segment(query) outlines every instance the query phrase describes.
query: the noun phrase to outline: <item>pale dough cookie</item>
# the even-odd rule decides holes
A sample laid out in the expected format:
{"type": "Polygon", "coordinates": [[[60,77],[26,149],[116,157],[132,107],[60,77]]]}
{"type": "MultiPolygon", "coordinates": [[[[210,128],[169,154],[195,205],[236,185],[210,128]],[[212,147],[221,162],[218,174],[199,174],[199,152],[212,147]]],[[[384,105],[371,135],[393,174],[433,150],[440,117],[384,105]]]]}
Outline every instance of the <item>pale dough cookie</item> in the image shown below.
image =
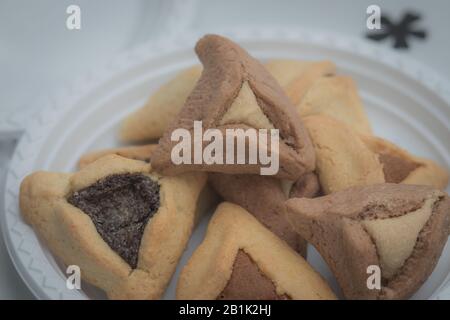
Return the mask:
{"type": "Polygon", "coordinates": [[[325,114],[344,122],[360,133],[371,134],[372,130],[354,82],[350,77],[337,75],[335,74],[336,68],[332,62],[326,61],[308,61],[286,60],[271,60],[266,65],[267,69],[279,83],[294,104],[301,117],[316,114],[325,114]]]}
{"type": "Polygon", "coordinates": [[[414,156],[407,152],[407,151],[384,139],[372,136],[364,136],[363,134],[362,138],[365,144],[374,152],[378,155],[383,167],[386,182],[400,183],[420,185],[428,185],[442,190],[446,189],[449,179],[449,172],[438,164],[431,160],[414,156]]]}
{"type": "Polygon", "coordinates": [[[282,59],[269,60],[265,65],[266,68],[278,82],[294,105],[298,105],[311,86],[322,77],[334,75],[336,71],[336,66],[330,61],[305,61],[282,59]]]}
{"type": "Polygon", "coordinates": [[[181,109],[184,104],[186,99],[194,87],[201,73],[201,66],[194,66],[179,73],[150,97],[145,106],[132,113],[123,121],[120,133],[120,136],[123,141],[130,141],[134,142],[151,140],[160,138],[170,123],[174,119],[181,109]]]}
{"type": "Polygon", "coordinates": [[[432,272],[440,256],[447,239],[450,225],[450,200],[447,194],[431,187],[400,184],[379,184],[363,187],[356,187],[315,199],[297,198],[286,201],[287,217],[297,232],[316,247],[334,274],[346,298],[351,299],[406,299],[416,292],[432,272]]]}
{"type": "Polygon", "coordinates": [[[384,178],[383,167],[377,155],[370,149],[365,144],[358,133],[343,123],[328,116],[320,115],[309,116],[304,118],[304,123],[308,130],[316,152],[316,171],[318,175],[323,192],[327,194],[339,191],[354,186],[359,186],[385,182],[384,178]]]}
{"type": "Polygon", "coordinates": [[[182,271],[180,275],[177,287],[177,299],[315,299],[335,299],[335,295],[322,278],[303,258],[257,221],[254,217],[241,207],[226,202],[219,205],[209,224],[206,236],[202,243],[196,250],[182,271]]]}
{"type": "MultiPolygon", "coordinates": [[[[226,159],[222,158],[222,163],[195,163],[194,152],[191,152],[191,159],[175,165],[172,159],[172,150],[180,143],[171,139],[175,130],[182,129],[194,137],[194,121],[201,121],[203,132],[209,129],[216,129],[223,133],[219,136],[227,138],[226,129],[270,129],[275,128],[279,130],[279,149],[271,150],[271,143],[262,144],[262,148],[279,155],[279,170],[274,174],[279,178],[295,180],[304,174],[313,171],[315,160],[313,147],[306,130],[297,116],[294,107],[275,80],[256,59],[252,57],[243,49],[231,41],[223,37],[215,35],[207,35],[200,39],[196,45],[196,52],[204,67],[201,77],[175,120],[160,140],[159,144],[152,157],[152,166],[160,173],[173,175],[187,171],[202,171],[238,174],[259,174],[264,166],[259,157],[256,163],[235,164],[226,163],[226,159]]],[[[244,151],[249,152],[248,143],[244,151]]],[[[242,133],[238,139],[244,138],[242,133]]],[[[196,144],[192,149],[200,147],[196,144]]]]}
{"type": "Polygon", "coordinates": [[[360,98],[354,81],[349,77],[345,76],[334,76],[332,77],[323,77],[319,79],[311,86],[297,106],[297,110],[302,117],[310,115],[319,114],[327,115],[343,122],[360,133],[368,134],[372,133],[371,127],[360,98]]]}
{"type": "Polygon", "coordinates": [[[110,155],[97,160],[77,173],[71,174],[44,172],[37,172],[25,178],[21,185],[20,194],[20,207],[24,218],[34,229],[49,247],[52,253],[67,265],[79,265],[84,280],[104,290],[110,299],[157,299],[161,297],[176,267],[178,261],[184,250],[198,216],[203,211],[211,198],[208,194],[206,174],[194,173],[171,177],[164,177],[154,173],[150,165],[145,162],[127,159],[114,155],[110,155]]]}
{"type": "Polygon", "coordinates": [[[150,163],[151,155],[157,145],[155,144],[147,144],[149,145],[136,146],[120,147],[116,148],[104,149],[103,150],[90,152],[84,155],[79,159],[78,166],[80,169],[104,156],[113,154],[121,156],[125,158],[144,161],[150,163]]]}

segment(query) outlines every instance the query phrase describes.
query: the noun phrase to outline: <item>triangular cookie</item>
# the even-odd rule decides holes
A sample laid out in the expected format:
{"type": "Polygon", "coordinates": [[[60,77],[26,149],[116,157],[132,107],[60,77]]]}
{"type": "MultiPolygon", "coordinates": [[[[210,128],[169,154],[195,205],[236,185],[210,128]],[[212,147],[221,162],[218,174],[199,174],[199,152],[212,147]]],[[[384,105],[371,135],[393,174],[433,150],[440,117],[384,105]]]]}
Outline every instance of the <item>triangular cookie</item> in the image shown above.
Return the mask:
{"type": "Polygon", "coordinates": [[[241,207],[225,202],[218,207],[209,224],[205,239],[193,254],[180,275],[177,287],[177,299],[322,299],[335,299],[335,296],[324,280],[305,260],[282,241],[258,222],[254,217],[241,207]]]}
{"type": "Polygon", "coordinates": [[[66,265],[76,265],[80,267],[82,279],[104,290],[110,299],[157,299],[161,297],[173,273],[190,236],[198,215],[205,210],[205,205],[211,198],[207,193],[206,183],[207,177],[201,173],[194,173],[171,177],[163,177],[153,172],[150,165],[144,162],[127,159],[111,154],[98,160],[76,173],[72,174],[37,172],[25,178],[21,185],[20,196],[20,207],[24,218],[34,229],[49,247],[52,253],[66,265]]]}
{"type": "Polygon", "coordinates": [[[166,174],[174,174],[182,172],[195,170],[230,173],[260,173],[261,163],[241,165],[225,164],[192,164],[174,164],[171,159],[172,148],[178,143],[171,141],[171,136],[174,130],[182,128],[191,132],[193,137],[194,121],[202,121],[202,131],[213,128],[222,130],[225,138],[225,128],[244,128],[254,127],[275,128],[279,130],[280,141],[279,154],[279,170],[276,176],[280,178],[287,178],[295,180],[305,173],[314,170],[314,152],[307,133],[296,115],[293,105],[284,94],[281,88],[262,65],[236,44],[222,37],[214,35],[208,35],[199,40],[196,46],[196,51],[203,65],[204,69],[200,79],[188,98],[183,108],[174,122],[162,138],[153,156],[152,163],[155,169],[166,174]]]}
{"type": "Polygon", "coordinates": [[[313,245],[321,254],[336,277],[345,297],[349,299],[404,299],[410,297],[423,283],[432,272],[446,243],[450,224],[450,199],[446,193],[426,186],[418,186],[399,184],[380,184],[353,188],[326,196],[313,199],[291,199],[286,202],[287,217],[297,232],[313,245]]]}

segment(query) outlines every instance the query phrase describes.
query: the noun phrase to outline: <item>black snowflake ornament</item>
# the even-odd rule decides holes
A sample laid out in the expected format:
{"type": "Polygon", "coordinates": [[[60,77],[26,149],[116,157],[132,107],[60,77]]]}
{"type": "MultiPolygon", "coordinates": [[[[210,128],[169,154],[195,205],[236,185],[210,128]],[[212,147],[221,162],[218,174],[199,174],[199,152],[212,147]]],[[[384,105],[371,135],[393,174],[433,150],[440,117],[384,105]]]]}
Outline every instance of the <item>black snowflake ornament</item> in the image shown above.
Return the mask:
{"type": "Polygon", "coordinates": [[[425,30],[416,28],[416,23],[421,19],[420,15],[410,12],[406,12],[398,24],[396,24],[390,20],[387,16],[383,15],[380,20],[381,24],[381,29],[375,32],[366,34],[366,38],[376,41],[381,41],[391,37],[393,38],[393,47],[396,49],[408,49],[409,47],[408,41],[412,38],[423,39],[427,38],[427,33],[425,30]]]}

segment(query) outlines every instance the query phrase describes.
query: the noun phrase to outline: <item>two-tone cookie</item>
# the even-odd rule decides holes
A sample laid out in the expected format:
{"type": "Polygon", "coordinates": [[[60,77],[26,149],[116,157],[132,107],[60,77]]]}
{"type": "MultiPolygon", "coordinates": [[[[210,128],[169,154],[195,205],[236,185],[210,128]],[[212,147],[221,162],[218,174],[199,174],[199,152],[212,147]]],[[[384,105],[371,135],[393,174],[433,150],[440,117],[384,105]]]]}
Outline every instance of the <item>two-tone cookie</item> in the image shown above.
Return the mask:
{"type": "MultiPolygon", "coordinates": [[[[152,157],[152,164],[155,169],[164,174],[175,174],[188,171],[208,171],[213,172],[259,174],[263,165],[260,158],[254,164],[248,163],[236,165],[228,163],[225,158],[221,164],[217,162],[210,164],[195,162],[195,152],[192,152],[192,157],[188,163],[175,164],[171,158],[173,149],[180,142],[172,140],[172,134],[177,130],[182,129],[190,133],[194,137],[195,122],[201,121],[201,128],[204,133],[209,129],[216,129],[220,131],[223,137],[227,137],[227,129],[242,129],[241,133],[248,128],[270,130],[277,129],[279,133],[279,150],[272,150],[268,142],[264,147],[269,153],[274,152],[279,154],[279,169],[276,174],[277,177],[295,180],[304,174],[314,169],[314,151],[307,132],[296,114],[294,107],[274,78],[265,69],[262,65],[236,44],[225,38],[215,35],[208,35],[199,40],[196,46],[196,52],[204,67],[201,77],[175,120],[161,139],[152,157]]],[[[238,134],[235,141],[243,134],[238,134]]],[[[246,144],[245,151],[249,151],[246,144]]],[[[199,146],[193,145],[193,149],[199,146]]],[[[230,154],[235,153],[232,149],[230,154]]]]}
{"type": "Polygon", "coordinates": [[[249,299],[277,300],[292,299],[335,299],[335,295],[320,275],[299,255],[286,244],[261,224],[249,213],[245,209],[227,202],[220,204],[210,222],[205,239],[193,254],[181,272],[177,287],[177,299],[232,299],[236,300],[249,299]]]}
{"type": "Polygon", "coordinates": [[[346,298],[351,299],[404,299],[410,297],[426,280],[433,270],[441,254],[450,230],[450,200],[447,194],[439,190],[426,186],[399,184],[379,184],[369,186],[352,188],[314,199],[299,198],[291,199],[286,202],[286,215],[296,231],[316,248],[325,260],[334,274],[346,298]]]}
{"type": "Polygon", "coordinates": [[[206,174],[193,173],[172,177],[164,177],[156,174],[148,163],[127,159],[111,154],[96,161],[75,173],[36,172],[25,178],[21,184],[20,195],[20,207],[25,221],[30,224],[48,246],[52,253],[66,265],[79,265],[82,279],[104,290],[110,299],[157,299],[161,297],[176,267],[178,261],[186,245],[199,214],[205,210],[206,203],[211,199],[208,193],[206,174]]]}

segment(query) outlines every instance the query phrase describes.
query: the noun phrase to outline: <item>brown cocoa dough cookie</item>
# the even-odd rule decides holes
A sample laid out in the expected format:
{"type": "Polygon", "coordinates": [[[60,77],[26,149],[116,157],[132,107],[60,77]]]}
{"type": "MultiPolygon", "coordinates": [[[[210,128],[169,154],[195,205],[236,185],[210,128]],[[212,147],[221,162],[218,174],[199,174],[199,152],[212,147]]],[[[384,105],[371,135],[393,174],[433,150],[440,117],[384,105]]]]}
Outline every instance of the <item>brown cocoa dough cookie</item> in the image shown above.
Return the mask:
{"type": "Polygon", "coordinates": [[[286,242],[292,248],[306,258],[306,243],[292,228],[281,214],[281,209],[293,188],[295,194],[301,194],[308,197],[314,197],[318,192],[318,181],[313,179],[314,174],[310,173],[305,177],[300,178],[298,182],[294,184],[274,178],[255,175],[232,175],[217,173],[209,173],[209,181],[214,190],[225,200],[236,204],[242,207],[248,211],[261,223],[276,235],[286,242]]]}
{"type": "Polygon", "coordinates": [[[186,174],[175,177],[163,177],[153,172],[150,164],[113,155],[108,155],[85,167],[79,172],[66,174],[39,171],[28,176],[22,182],[20,192],[20,208],[25,221],[30,224],[49,247],[50,251],[66,265],[79,265],[84,280],[104,290],[110,299],[157,299],[161,297],[173,273],[190,236],[198,215],[205,210],[210,197],[206,186],[207,178],[205,174],[199,173],[186,174]]]}
{"type": "Polygon", "coordinates": [[[422,185],[428,185],[438,189],[445,190],[449,181],[449,174],[448,170],[431,160],[414,156],[405,150],[388,141],[378,137],[361,135],[361,138],[368,147],[379,156],[379,159],[382,164],[386,182],[422,185]]]}
{"type": "Polygon", "coordinates": [[[328,116],[322,115],[314,115],[303,118],[304,123],[307,128],[314,146],[316,154],[316,172],[318,176],[323,193],[328,194],[349,188],[355,186],[360,186],[386,182],[384,181],[383,166],[378,157],[364,142],[357,132],[342,122],[328,116]]]}
{"type": "Polygon", "coordinates": [[[121,140],[128,142],[138,142],[159,139],[167,128],[170,122],[176,117],[199,78],[202,70],[201,66],[197,65],[189,68],[179,73],[171,80],[161,87],[157,92],[152,95],[144,106],[131,114],[123,121],[120,133],[121,140]]]}
{"type": "Polygon", "coordinates": [[[78,167],[81,169],[100,158],[105,156],[114,154],[125,158],[144,161],[149,163],[153,152],[157,145],[158,144],[147,144],[149,145],[123,147],[113,148],[90,152],[84,155],[79,159],[78,163],[78,167]]]}
{"type": "Polygon", "coordinates": [[[305,173],[314,170],[314,151],[306,130],[298,119],[294,107],[278,84],[259,62],[254,59],[244,50],[234,43],[225,38],[215,35],[208,35],[199,40],[196,46],[196,52],[203,65],[204,69],[200,78],[174,122],[165,133],[153,155],[152,164],[155,169],[164,174],[176,174],[187,171],[207,171],[211,172],[260,174],[262,163],[241,165],[227,164],[186,164],[174,165],[171,159],[171,150],[177,143],[171,141],[171,135],[174,130],[181,128],[193,133],[194,121],[202,121],[203,131],[214,128],[224,131],[228,128],[235,128],[278,129],[280,134],[279,161],[280,167],[277,177],[295,180],[305,173]]]}
{"type": "Polygon", "coordinates": [[[346,298],[351,299],[406,299],[416,292],[432,272],[440,256],[447,239],[450,225],[450,200],[447,194],[439,190],[424,186],[386,183],[361,187],[356,187],[315,199],[297,198],[286,201],[286,215],[296,231],[316,248],[325,260],[334,274],[346,298]],[[369,268],[378,267],[381,272],[379,279],[380,287],[369,288],[368,284],[374,284],[369,268]]]}
{"type": "Polygon", "coordinates": [[[225,202],[219,205],[209,224],[205,239],[195,251],[181,272],[177,286],[177,299],[281,299],[336,299],[334,294],[320,275],[299,255],[286,244],[261,224],[249,213],[245,209],[233,204],[225,202]]]}

